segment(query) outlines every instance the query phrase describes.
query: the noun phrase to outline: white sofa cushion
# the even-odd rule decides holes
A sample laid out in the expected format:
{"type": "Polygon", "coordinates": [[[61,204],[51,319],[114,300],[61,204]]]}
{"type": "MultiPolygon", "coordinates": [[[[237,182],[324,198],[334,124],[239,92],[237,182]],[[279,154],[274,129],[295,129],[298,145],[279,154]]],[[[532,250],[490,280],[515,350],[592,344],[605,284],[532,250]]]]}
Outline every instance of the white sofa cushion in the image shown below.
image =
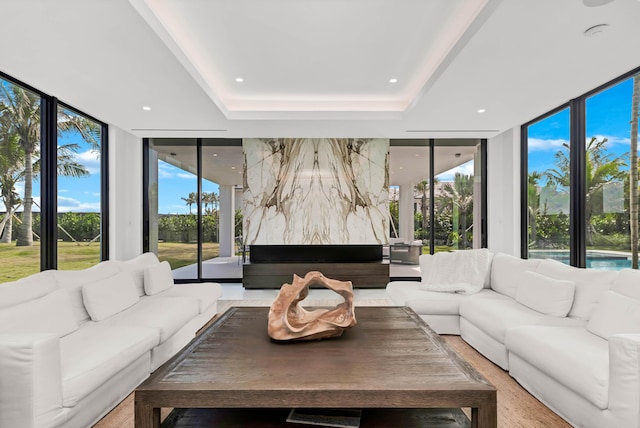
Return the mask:
{"type": "Polygon", "coordinates": [[[534,272],[542,260],[535,259],[522,259],[503,253],[496,253],[493,258],[491,266],[491,288],[497,292],[513,298],[516,296],[518,285],[524,272],[528,270],[534,272]]]}
{"type": "Polygon", "coordinates": [[[551,259],[546,259],[541,262],[536,271],[543,275],[557,279],[575,281],[575,288],[574,301],[571,309],[568,315],[572,317],[588,320],[596,304],[602,293],[610,288],[619,272],[611,271],[603,271],[592,269],[586,269],[573,267],[551,259]]]}
{"type": "Polygon", "coordinates": [[[445,292],[453,292],[465,294],[471,294],[476,293],[484,287],[490,272],[491,260],[494,254],[486,249],[464,250],[438,253],[431,256],[424,255],[420,258],[422,281],[422,289],[426,291],[445,292]]]}
{"type": "Polygon", "coordinates": [[[621,269],[612,284],[611,290],[623,295],[640,300],[640,271],[633,269],[621,269]]]}
{"type": "Polygon", "coordinates": [[[15,281],[0,284],[0,308],[13,306],[22,303],[44,296],[52,292],[58,288],[55,278],[55,271],[51,270],[46,270],[15,281]]]}
{"type": "Polygon", "coordinates": [[[84,305],[82,290],[82,286],[117,274],[121,271],[116,263],[111,261],[104,261],[90,268],[76,271],[70,270],[55,270],[56,281],[59,288],[65,288],[69,291],[76,319],[79,322],[88,321],[90,317],[84,305]]]}
{"type": "Polygon", "coordinates": [[[145,295],[144,284],[144,272],[147,267],[160,263],[155,253],[151,252],[147,252],[127,261],[120,261],[119,265],[122,271],[126,271],[131,273],[135,283],[139,297],[145,295]]]}
{"type": "Polygon", "coordinates": [[[59,289],[42,297],[10,307],[0,309],[0,333],[52,333],[58,337],[62,337],[71,333],[78,329],[78,324],[73,314],[73,310],[69,294],[67,290],[59,289]]]}
{"type": "Polygon", "coordinates": [[[509,299],[508,297],[489,289],[484,289],[477,293],[472,295],[467,295],[455,293],[445,293],[425,291],[420,289],[421,283],[408,281],[393,281],[388,284],[386,288],[386,293],[390,297],[394,304],[401,306],[408,306],[420,315],[459,315],[459,307],[461,303],[470,299],[482,299],[486,298],[505,299],[509,299]]]}
{"type": "Polygon", "coordinates": [[[581,327],[524,326],[511,329],[507,332],[505,344],[510,353],[515,354],[601,409],[607,409],[609,400],[609,349],[607,341],[590,333],[581,327]]]}
{"type": "Polygon", "coordinates": [[[564,317],[564,318],[548,316],[528,308],[512,299],[470,299],[460,304],[460,315],[491,337],[500,343],[504,345],[505,336],[508,329],[515,327],[526,325],[583,326],[587,323],[582,320],[564,317]]]}
{"type": "Polygon", "coordinates": [[[218,299],[222,296],[222,287],[216,283],[201,283],[199,284],[177,284],[169,289],[157,294],[158,297],[189,297],[197,299],[199,305],[198,309],[199,313],[202,313],[212,305],[216,303],[218,299]]]}
{"type": "Polygon", "coordinates": [[[156,329],[140,327],[119,327],[105,326],[100,323],[86,322],[76,333],[67,336],[60,340],[60,350],[62,366],[62,386],[63,406],[72,407],[146,352],[149,352],[158,341],[158,333],[156,329]]]}
{"type": "Polygon", "coordinates": [[[525,271],[518,286],[515,300],[520,303],[536,311],[541,313],[558,317],[565,317],[571,308],[574,296],[575,284],[573,281],[553,279],[535,272],[525,271]]]}
{"type": "Polygon", "coordinates": [[[84,303],[87,310],[93,321],[100,321],[110,317],[128,308],[137,302],[140,298],[137,293],[136,286],[130,272],[122,272],[113,276],[98,281],[83,285],[82,290],[84,303]]]}
{"type": "Polygon", "coordinates": [[[150,296],[157,294],[174,286],[174,282],[170,265],[166,260],[158,264],[146,267],[144,271],[144,285],[145,293],[150,296]]]}
{"type": "Polygon", "coordinates": [[[587,325],[587,330],[607,340],[615,334],[640,333],[640,300],[635,299],[618,293],[613,291],[606,291],[597,305],[587,325]]]}
{"type": "Polygon", "coordinates": [[[199,303],[197,299],[185,297],[173,297],[143,296],[137,304],[101,322],[101,324],[107,325],[130,326],[140,326],[153,328],[157,330],[159,335],[159,344],[165,341],[192,319],[198,315],[198,311],[199,303]]]}

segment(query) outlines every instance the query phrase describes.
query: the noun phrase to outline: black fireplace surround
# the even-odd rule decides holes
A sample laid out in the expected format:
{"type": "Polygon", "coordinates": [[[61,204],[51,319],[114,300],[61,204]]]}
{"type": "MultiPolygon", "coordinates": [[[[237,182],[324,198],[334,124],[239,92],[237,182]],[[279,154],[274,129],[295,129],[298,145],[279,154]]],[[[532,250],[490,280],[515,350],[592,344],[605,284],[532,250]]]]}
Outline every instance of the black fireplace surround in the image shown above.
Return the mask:
{"type": "Polygon", "coordinates": [[[322,272],[326,277],[346,281],[351,281],[354,287],[379,288],[385,287],[389,280],[389,269],[388,260],[383,260],[382,251],[382,245],[249,245],[249,257],[243,266],[243,284],[245,288],[279,288],[285,283],[290,283],[294,274],[304,276],[307,272],[316,270],[322,272]]]}
{"type": "Polygon", "coordinates": [[[249,248],[249,259],[251,263],[285,263],[308,262],[337,263],[351,263],[374,262],[382,260],[382,245],[251,245],[249,248]]]}

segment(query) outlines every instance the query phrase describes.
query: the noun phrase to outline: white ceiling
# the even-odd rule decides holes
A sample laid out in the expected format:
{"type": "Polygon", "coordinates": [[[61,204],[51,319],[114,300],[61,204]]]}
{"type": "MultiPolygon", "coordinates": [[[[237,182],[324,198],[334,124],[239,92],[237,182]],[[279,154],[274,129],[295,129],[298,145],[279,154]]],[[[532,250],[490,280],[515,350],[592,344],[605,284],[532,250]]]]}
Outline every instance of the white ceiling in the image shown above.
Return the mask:
{"type": "Polygon", "coordinates": [[[640,0],[616,0],[600,7],[587,7],[579,0],[111,0],[0,0],[0,70],[97,118],[143,137],[312,137],[487,138],[525,122],[640,65],[638,50],[640,35],[640,0]],[[585,29],[605,22],[608,30],[593,37],[584,36],[585,29]]]}

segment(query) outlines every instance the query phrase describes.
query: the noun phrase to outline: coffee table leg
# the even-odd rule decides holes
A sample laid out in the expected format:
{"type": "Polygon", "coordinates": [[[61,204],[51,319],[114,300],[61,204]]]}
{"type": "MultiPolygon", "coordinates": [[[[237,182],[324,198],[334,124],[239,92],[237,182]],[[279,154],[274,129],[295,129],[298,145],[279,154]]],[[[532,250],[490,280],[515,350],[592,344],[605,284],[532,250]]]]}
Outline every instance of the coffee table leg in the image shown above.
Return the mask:
{"type": "Polygon", "coordinates": [[[495,403],[481,407],[477,408],[472,408],[472,417],[471,424],[472,428],[497,428],[497,408],[495,403]]]}
{"type": "Polygon", "coordinates": [[[160,408],[153,408],[145,404],[139,402],[135,402],[135,428],[160,428],[160,408]]]}

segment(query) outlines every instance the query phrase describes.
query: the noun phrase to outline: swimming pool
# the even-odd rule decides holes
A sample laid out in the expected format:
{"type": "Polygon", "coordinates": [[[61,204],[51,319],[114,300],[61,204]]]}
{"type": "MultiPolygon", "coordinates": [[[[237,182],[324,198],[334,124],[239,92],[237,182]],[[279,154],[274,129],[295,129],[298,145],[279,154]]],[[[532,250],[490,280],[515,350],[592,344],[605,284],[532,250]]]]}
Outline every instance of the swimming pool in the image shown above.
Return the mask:
{"type": "MultiPolygon", "coordinates": [[[[620,270],[626,268],[631,268],[631,256],[624,253],[609,252],[603,251],[587,251],[586,267],[589,268],[603,270],[620,270]]],[[[542,259],[548,258],[556,260],[569,265],[569,250],[529,250],[529,258],[542,259]]]]}

